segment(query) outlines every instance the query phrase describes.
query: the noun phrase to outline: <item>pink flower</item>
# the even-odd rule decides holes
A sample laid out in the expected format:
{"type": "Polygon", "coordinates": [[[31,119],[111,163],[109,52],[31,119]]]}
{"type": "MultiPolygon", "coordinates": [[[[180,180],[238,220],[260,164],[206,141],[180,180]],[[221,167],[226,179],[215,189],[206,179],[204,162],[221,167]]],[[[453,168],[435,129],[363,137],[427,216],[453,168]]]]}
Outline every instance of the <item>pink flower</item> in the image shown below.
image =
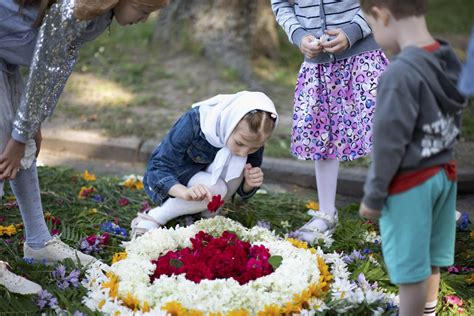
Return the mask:
{"type": "Polygon", "coordinates": [[[446,295],[444,298],[445,302],[450,305],[456,306],[460,306],[459,307],[463,305],[463,300],[458,297],[459,296],[453,295],[446,295]]]}
{"type": "Polygon", "coordinates": [[[119,205],[123,207],[123,206],[127,206],[129,204],[129,200],[126,198],[120,198],[118,202],[119,205]]]}
{"type": "Polygon", "coordinates": [[[95,235],[91,235],[87,237],[86,236],[86,241],[87,241],[89,245],[93,245],[95,244],[97,240],[97,236],[94,234],[95,235]]]}
{"type": "Polygon", "coordinates": [[[54,235],[59,235],[60,234],[60,230],[58,229],[52,229],[51,234],[54,235]]]}
{"type": "Polygon", "coordinates": [[[103,233],[100,237],[100,244],[102,245],[106,245],[108,244],[110,239],[110,235],[107,232],[103,233]]]}
{"type": "Polygon", "coordinates": [[[147,202],[149,201],[144,201],[142,204],[140,211],[143,212],[145,212],[151,209],[151,207],[149,203],[147,202]]]}
{"type": "Polygon", "coordinates": [[[457,274],[458,273],[461,271],[461,267],[459,266],[449,266],[447,269],[449,273],[457,274]]]}

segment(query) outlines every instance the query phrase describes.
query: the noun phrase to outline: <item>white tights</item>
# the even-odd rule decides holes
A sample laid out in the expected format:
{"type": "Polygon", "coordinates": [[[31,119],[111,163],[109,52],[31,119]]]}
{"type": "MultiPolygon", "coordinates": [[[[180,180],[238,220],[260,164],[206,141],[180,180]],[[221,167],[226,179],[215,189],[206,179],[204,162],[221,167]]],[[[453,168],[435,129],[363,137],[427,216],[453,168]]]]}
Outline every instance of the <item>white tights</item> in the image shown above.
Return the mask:
{"type": "MultiPolygon", "coordinates": [[[[184,215],[190,215],[202,212],[203,217],[210,217],[211,215],[207,209],[207,205],[209,201],[188,201],[178,198],[169,198],[160,206],[152,209],[147,213],[158,222],[164,225],[171,219],[184,215]]],[[[212,186],[210,185],[211,175],[209,172],[203,171],[194,175],[189,181],[187,185],[189,187],[199,184],[203,184],[207,186],[213,195],[220,194],[227,202],[237,190],[241,183],[243,178],[243,174],[238,178],[231,180],[227,183],[222,179],[219,179],[216,184],[212,186]]],[[[138,225],[139,228],[151,229],[156,227],[154,223],[150,221],[142,220],[138,225]]]]}

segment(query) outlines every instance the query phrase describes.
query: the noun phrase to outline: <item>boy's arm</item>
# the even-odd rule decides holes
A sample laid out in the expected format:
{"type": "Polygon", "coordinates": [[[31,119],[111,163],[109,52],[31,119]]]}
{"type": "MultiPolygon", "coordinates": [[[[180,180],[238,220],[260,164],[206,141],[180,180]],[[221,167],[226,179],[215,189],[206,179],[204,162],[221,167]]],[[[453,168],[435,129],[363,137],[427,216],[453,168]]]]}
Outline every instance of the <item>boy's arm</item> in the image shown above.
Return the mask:
{"type": "Polygon", "coordinates": [[[352,20],[350,24],[346,25],[341,28],[347,38],[349,42],[349,47],[352,47],[357,41],[362,39],[372,34],[372,30],[366,20],[361,9],[358,9],[356,14],[352,20]]]}
{"type": "Polygon", "coordinates": [[[278,23],[284,30],[288,36],[290,42],[299,47],[302,39],[307,35],[311,34],[306,31],[303,27],[299,22],[295,14],[294,8],[294,4],[287,0],[272,0],[271,3],[274,14],[278,23]]]}
{"type": "Polygon", "coordinates": [[[396,174],[404,157],[407,146],[411,141],[419,111],[419,105],[410,93],[410,89],[406,83],[408,80],[397,80],[397,83],[392,80],[387,87],[381,87],[377,92],[377,107],[375,113],[374,134],[374,141],[372,155],[372,160],[364,187],[364,196],[362,202],[369,208],[373,210],[381,210],[388,193],[389,186],[393,178],[396,174]]]}

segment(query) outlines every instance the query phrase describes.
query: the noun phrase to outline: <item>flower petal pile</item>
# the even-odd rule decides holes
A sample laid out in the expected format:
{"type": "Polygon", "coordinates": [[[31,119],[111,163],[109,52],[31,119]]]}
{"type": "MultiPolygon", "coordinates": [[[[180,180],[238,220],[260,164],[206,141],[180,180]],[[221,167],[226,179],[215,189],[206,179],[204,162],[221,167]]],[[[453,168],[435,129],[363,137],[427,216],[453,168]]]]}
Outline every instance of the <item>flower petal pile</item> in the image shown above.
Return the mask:
{"type": "Polygon", "coordinates": [[[307,313],[311,310],[321,311],[332,309],[343,312],[351,309],[354,305],[363,304],[374,305],[374,312],[382,306],[393,303],[393,298],[371,285],[361,276],[358,284],[352,281],[346,265],[339,254],[324,254],[321,250],[310,249],[277,236],[267,229],[256,226],[249,229],[230,219],[218,216],[211,219],[201,220],[188,227],[164,228],[153,230],[127,244],[125,253],[109,267],[92,266],[86,271],[88,292],[83,301],[87,307],[100,313],[110,315],[118,312],[122,315],[187,315],[258,315],[307,313]],[[156,270],[156,266],[152,261],[169,253],[193,247],[193,238],[198,234],[218,238],[227,231],[253,246],[264,246],[271,256],[281,257],[281,264],[271,273],[241,284],[232,277],[211,280],[203,278],[197,283],[186,278],[185,274],[162,274],[153,280],[152,276],[156,270]]]}

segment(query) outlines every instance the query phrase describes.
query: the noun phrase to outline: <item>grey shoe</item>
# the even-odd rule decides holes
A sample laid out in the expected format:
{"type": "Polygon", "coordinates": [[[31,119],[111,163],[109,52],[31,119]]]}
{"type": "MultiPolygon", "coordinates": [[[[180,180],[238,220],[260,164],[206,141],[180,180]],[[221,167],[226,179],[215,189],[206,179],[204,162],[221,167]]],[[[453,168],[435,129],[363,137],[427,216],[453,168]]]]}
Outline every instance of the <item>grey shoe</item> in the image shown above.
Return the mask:
{"type": "Polygon", "coordinates": [[[4,286],[9,292],[24,295],[38,294],[42,290],[41,286],[25,278],[15,274],[8,270],[8,265],[6,262],[0,261],[0,285],[4,286]]]}
{"type": "Polygon", "coordinates": [[[31,248],[25,242],[24,247],[24,258],[32,258],[39,261],[43,261],[47,264],[54,264],[67,258],[69,258],[76,262],[79,261],[83,265],[87,265],[97,261],[97,259],[72,248],[63,242],[55,235],[52,239],[45,243],[44,247],[36,250],[31,248]]]}

